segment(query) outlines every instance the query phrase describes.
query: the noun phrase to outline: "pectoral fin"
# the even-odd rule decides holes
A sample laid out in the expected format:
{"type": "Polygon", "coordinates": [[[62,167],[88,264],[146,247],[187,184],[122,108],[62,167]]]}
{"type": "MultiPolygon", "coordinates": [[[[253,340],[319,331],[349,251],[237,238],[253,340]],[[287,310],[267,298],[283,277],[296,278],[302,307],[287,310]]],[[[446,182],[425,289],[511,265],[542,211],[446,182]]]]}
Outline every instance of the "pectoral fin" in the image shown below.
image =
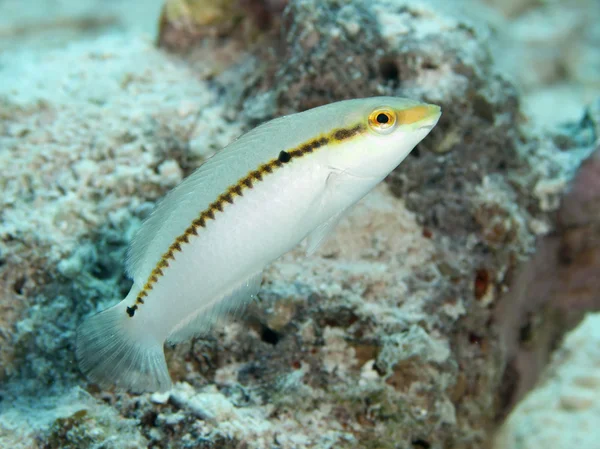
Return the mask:
{"type": "Polygon", "coordinates": [[[206,332],[225,315],[235,315],[246,307],[248,303],[256,298],[262,282],[262,271],[249,278],[223,297],[214,302],[214,305],[198,312],[198,314],[176,328],[168,337],[169,343],[174,343],[184,341],[192,337],[206,332]]]}
{"type": "Polygon", "coordinates": [[[313,230],[306,238],[306,254],[309,256],[315,253],[318,249],[331,234],[339,222],[347,212],[345,210],[336,214],[313,230]]]}

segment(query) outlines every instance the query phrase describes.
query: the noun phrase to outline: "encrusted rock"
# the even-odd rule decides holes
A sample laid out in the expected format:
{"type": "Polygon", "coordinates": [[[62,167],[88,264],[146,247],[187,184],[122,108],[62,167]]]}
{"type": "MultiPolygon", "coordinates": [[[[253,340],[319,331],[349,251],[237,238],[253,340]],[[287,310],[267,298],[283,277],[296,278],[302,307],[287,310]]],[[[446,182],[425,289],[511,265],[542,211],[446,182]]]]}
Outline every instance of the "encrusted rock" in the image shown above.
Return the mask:
{"type": "MultiPolygon", "coordinates": [[[[216,71],[206,52],[220,58],[219,45],[175,57],[131,36],[108,37],[52,51],[46,58],[1,56],[0,65],[28,75],[16,83],[0,71],[0,165],[13,168],[1,174],[0,264],[2,323],[0,354],[4,380],[0,427],[15,433],[4,418],[12,399],[44,396],[50,404],[75,385],[82,385],[111,411],[139,422],[137,438],[159,447],[284,448],[323,447],[402,448],[486,448],[491,432],[530,385],[516,360],[525,347],[537,349],[543,366],[556,339],[579,321],[584,310],[597,305],[593,298],[566,322],[554,319],[555,303],[532,301],[532,293],[519,282],[523,264],[536,252],[541,238],[562,227],[555,214],[582,161],[592,152],[599,128],[597,116],[591,113],[579,123],[541,136],[520,112],[517,90],[497,72],[486,47],[486,27],[429,2],[294,0],[261,33],[259,46],[243,45],[216,71]],[[301,247],[286,255],[266,271],[259,301],[235,321],[227,322],[206,337],[166,351],[176,387],[162,396],[101,392],[82,378],[73,359],[73,333],[83,317],[119,300],[129,287],[122,268],[126,244],[155,201],[212,153],[264,119],[346,98],[384,94],[415,97],[442,105],[444,115],[435,130],[387,180],[358,205],[314,257],[306,258],[301,247]],[[533,338],[539,322],[550,323],[552,338],[533,338]]],[[[73,434],[86,444],[100,444],[93,412],[53,425],[48,418],[39,434],[45,445],[69,435],[69,426],[86,431],[73,434]]],[[[225,39],[236,30],[226,28],[199,38],[199,44],[225,39]]],[[[584,407],[576,397],[564,397],[563,407],[584,407]]],[[[580,240],[565,236],[572,250],[580,240]]]]}
{"type": "Polygon", "coordinates": [[[545,447],[564,449],[575,446],[582,449],[593,449],[599,445],[595,430],[600,412],[600,376],[597,371],[600,364],[600,314],[591,314],[572,332],[570,332],[552,358],[552,362],[536,387],[516,408],[503,427],[496,441],[495,449],[531,449],[545,447]]]}

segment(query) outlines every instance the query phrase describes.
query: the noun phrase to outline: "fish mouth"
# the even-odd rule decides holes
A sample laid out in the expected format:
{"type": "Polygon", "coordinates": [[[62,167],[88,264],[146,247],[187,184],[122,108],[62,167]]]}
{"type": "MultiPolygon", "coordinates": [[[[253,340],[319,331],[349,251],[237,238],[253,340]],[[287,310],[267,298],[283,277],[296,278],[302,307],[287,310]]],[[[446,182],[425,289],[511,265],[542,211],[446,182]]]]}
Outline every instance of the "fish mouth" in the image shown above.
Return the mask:
{"type": "Polygon", "coordinates": [[[427,115],[420,122],[416,130],[424,130],[428,131],[432,129],[437,123],[441,115],[441,107],[437,105],[427,104],[427,115]]]}
{"type": "Polygon", "coordinates": [[[433,123],[424,125],[418,127],[417,130],[424,130],[428,131],[432,129],[434,127],[436,123],[433,123]]]}

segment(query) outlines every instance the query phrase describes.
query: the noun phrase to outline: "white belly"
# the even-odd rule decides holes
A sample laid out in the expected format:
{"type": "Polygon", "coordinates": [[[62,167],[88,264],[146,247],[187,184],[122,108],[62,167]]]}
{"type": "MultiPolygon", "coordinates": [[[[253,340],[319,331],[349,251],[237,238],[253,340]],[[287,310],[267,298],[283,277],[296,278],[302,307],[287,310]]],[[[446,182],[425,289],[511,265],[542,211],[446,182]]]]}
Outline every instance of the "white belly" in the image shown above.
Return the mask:
{"type": "MultiPolygon", "coordinates": [[[[244,195],[220,212],[192,237],[175,256],[137,310],[131,321],[153,333],[156,339],[164,340],[169,334],[195,317],[204,314],[210,319],[210,309],[232,291],[265,268],[270,263],[302,241],[310,231],[324,219],[318,215],[316,206],[324,190],[327,176],[325,169],[316,167],[312,164],[298,164],[297,166],[281,169],[253,187],[244,191],[244,195]]],[[[131,304],[131,293],[123,302],[124,307],[131,304]]],[[[136,295],[140,290],[137,281],[131,292],[136,295]]]]}

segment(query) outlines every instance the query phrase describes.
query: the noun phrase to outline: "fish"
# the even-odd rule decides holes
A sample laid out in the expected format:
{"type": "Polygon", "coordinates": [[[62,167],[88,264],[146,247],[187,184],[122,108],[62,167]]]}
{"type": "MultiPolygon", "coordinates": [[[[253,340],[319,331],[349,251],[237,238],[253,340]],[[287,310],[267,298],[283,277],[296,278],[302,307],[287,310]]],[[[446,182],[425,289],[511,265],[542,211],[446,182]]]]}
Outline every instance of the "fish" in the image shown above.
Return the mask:
{"type": "Polygon", "coordinates": [[[172,384],[164,353],[164,343],[175,344],[209,332],[225,315],[241,310],[255,298],[261,287],[263,269],[304,241],[308,256],[315,252],[350,208],[368,193],[402,162],[416,145],[430,133],[442,114],[439,106],[399,97],[370,97],[337,102],[274,119],[251,130],[208,159],[161,200],[132,239],[126,262],[127,273],[133,280],[132,288],[121,302],[86,319],[77,329],[75,353],[80,369],[89,380],[104,388],[114,386],[134,392],[166,391],[172,384]]]}

